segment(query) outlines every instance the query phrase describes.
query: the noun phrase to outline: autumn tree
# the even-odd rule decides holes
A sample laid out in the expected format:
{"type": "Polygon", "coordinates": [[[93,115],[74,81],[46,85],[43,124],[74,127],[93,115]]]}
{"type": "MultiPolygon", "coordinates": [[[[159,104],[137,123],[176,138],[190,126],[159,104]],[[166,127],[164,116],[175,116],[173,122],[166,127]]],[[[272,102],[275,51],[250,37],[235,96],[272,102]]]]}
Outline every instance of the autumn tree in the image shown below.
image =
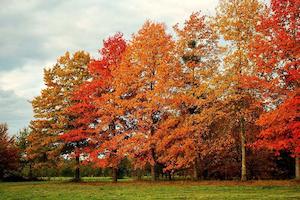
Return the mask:
{"type": "Polygon", "coordinates": [[[271,0],[271,8],[267,8],[258,0],[220,0],[215,18],[210,18],[198,12],[192,13],[182,26],[178,24],[174,26],[175,40],[167,32],[164,24],[147,21],[137,33],[127,43],[120,32],[103,41],[99,59],[91,59],[88,53],[80,51],[72,55],[68,53],[58,59],[53,67],[44,69],[45,88],[41,90],[41,94],[32,100],[34,119],[30,123],[30,131],[25,130],[21,131],[16,141],[7,136],[7,126],[0,124],[0,180],[6,171],[17,168],[16,156],[20,154],[22,159],[34,168],[66,166],[75,163],[75,180],[79,182],[84,163],[94,167],[111,168],[113,182],[117,181],[122,162],[132,163],[134,170],[141,171],[150,166],[152,179],[156,181],[162,169],[164,174],[191,174],[194,180],[202,178],[229,178],[241,173],[241,180],[245,181],[249,177],[268,177],[269,168],[276,168],[271,152],[284,152],[296,158],[296,177],[300,178],[300,134],[299,111],[300,107],[299,72],[300,33],[299,14],[300,5],[298,0],[271,0]],[[253,148],[253,146],[265,148],[264,150],[253,148]],[[60,159],[64,159],[64,163],[60,164],[60,159]],[[221,43],[227,48],[220,48],[221,43]],[[17,152],[16,145],[21,151],[17,152]]]}
{"type": "Polygon", "coordinates": [[[32,103],[35,119],[31,121],[30,126],[32,131],[28,138],[30,144],[27,150],[29,159],[34,161],[35,167],[40,167],[44,165],[56,166],[61,154],[68,151],[69,147],[72,148],[74,147],[68,143],[63,142],[59,136],[63,134],[72,128],[72,119],[67,114],[65,109],[73,103],[71,99],[72,93],[76,87],[89,78],[87,71],[87,65],[90,59],[89,54],[83,51],[78,51],[72,57],[68,52],[63,56],[59,58],[57,62],[52,68],[44,69],[44,82],[46,87],[41,92],[41,94],[33,99],[32,103]]]}
{"type": "Polygon", "coordinates": [[[20,163],[22,168],[21,170],[25,168],[27,166],[29,167],[29,171],[28,175],[29,179],[32,179],[33,175],[32,170],[32,161],[28,159],[28,154],[26,150],[29,146],[29,143],[28,138],[31,132],[29,128],[25,127],[25,128],[19,130],[19,131],[16,137],[16,146],[18,147],[19,151],[20,163]]]}
{"type": "Polygon", "coordinates": [[[261,16],[261,21],[256,27],[258,33],[252,41],[250,55],[256,64],[255,70],[256,74],[247,78],[248,86],[257,89],[257,95],[266,111],[257,122],[262,128],[257,145],[262,147],[266,147],[273,150],[278,153],[281,150],[285,150],[291,153],[296,159],[296,174],[296,178],[300,178],[299,155],[300,157],[299,112],[299,94],[300,96],[299,85],[300,73],[299,68],[300,62],[299,58],[300,46],[300,19],[299,15],[300,9],[300,3],[296,0],[272,0],[270,8],[266,14],[261,16]]]}
{"type": "Polygon", "coordinates": [[[103,47],[99,50],[100,56],[100,60],[91,60],[88,66],[88,71],[91,78],[82,84],[78,89],[74,91],[72,99],[75,103],[67,108],[67,112],[73,119],[71,123],[74,128],[61,136],[64,140],[73,143],[78,143],[75,147],[77,151],[86,154],[88,160],[98,167],[105,168],[112,168],[113,176],[113,181],[117,181],[117,176],[118,166],[124,156],[118,152],[118,145],[122,145],[122,141],[116,141],[115,133],[117,124],[116,120],[118,116],[117,113],[113,112],[111,103],[114,97],[111,71],[118,68],[123,53],[126,47],[126,43],[121,33],[116,33],[116,34],[103,41],[103,47]],[[78,145],[80,143],[83,145],[78,145]]]}
{"type": "Polygon", "coordinates": [[[209,133],[209,127],[213,120],[218,118],[217,93],[218,89],[215,81],[219,73],[218,71],[219,63],[218,53],[220,53],[220,49],[218,46],[218,36],[205,16],[203,16],[199,13],[193,13],[185,23],[183,28],[179,28],[178,23],[174,28],[178,38],[176,42],[177,57],[180,57],[181,68],[180,79],[176,84],[177,93],[170,102],[174,111],[175,115],[169,115],[167,119],[163,122],[159,128],[159,140],[158,144],[161,155],[159,160],[166,164],[165,171],[171,171],[193,168],[193,176],[195,180],[200,179],[201,163],[205,149],[204,146],[204,135],[209,133]]]}
{"type": "Polygon", "coordinates": [[[240,130],[241,152],[241,180],[247,180],[246,167],[246,139],[247,123],[254,123],[247,119],[246,114],[249,110],[247,110],[252,104],[252,100],[248,91],[243,89],[242,77],[253,72],[254,63],[249,58],[249,45],[256,32],[255,29],[256,25],[260,20],[259,16],[263,11],[263,6],[258,0],[221,0],[217,10],[216,24],[221,35],[227,43],[228,49],[227,55],[224,60],[224,67],[229,76],[228,77],[228,82],[229,88],[227,91],[228,101],[232,103],[232,116],[236,116],[239,123],[240,130]]]}
{"type": "Polygon", "coordinates": [[[107,71],[107,77],[104,85],[102,94],[94,96],[93,100],[95,103],[99,120],[95,128],[96,133],[93,138],[96,144],[96,147],[91,154],[96,166],[100,166],[102,168],[111,168],[112,172],[112,178],[113,182],[117,182],[118,174],[121,161],[125,158],[125,154],[122,152],[121,148],[124,143],[124,131],[126,127],[126,123],[122,117],[119,106],[116,103],[116,99],[120,98],[115,92],[116,85],[114,81],[115,77],[114,71],[118,71],[125,51],[127,47],[127,45],[122,33],[117,33],[113,36],[108,38],[107,40],[103,41],[103,48],[99,51],[101,57],[100,61],[107,71]]]}
{"type": "Polygon", "coordinates": [[[135,168],[143,168],[148,163],[151,167],[152,181],[157,179],[157,142],[156,134],[158,125],[162,119],[166,109],[165,101],[168,97],[172,88],[176,81],[176,76],[179,72],[179,66],[174,54],[175,44],[170,35],[167,34],[163,24],[147,21],[139,31],[134,35],[125,52],[119,69],[113,71],[115,86],[115,95],[120,97],[114,101],[119,108],[120,114],[126,118],[130,128],[126,130],[128,138],[124,146],[128,155],[134,160],[135,168]]]}
{"type": "Polygon", "coordinates": [[[9,175],[9,173],[13,171],[18,169],[19,163],[19,152],[17,146],[16,146],[14,138],[8,136],[8,128],[6,123],[0,123],[0,180],[2,180],[3,179],[5,175],[9,175]]]}

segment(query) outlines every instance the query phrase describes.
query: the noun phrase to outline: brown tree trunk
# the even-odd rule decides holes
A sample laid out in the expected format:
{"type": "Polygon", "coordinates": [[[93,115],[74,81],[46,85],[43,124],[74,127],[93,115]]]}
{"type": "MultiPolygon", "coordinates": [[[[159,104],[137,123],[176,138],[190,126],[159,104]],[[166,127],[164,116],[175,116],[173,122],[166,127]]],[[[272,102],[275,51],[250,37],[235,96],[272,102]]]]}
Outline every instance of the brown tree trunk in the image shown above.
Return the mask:
{"type": "Polygon", "coordinates": [[[112,168],[112,180],[113,182],[117,182],[118,170],[117,168],[112,168]]]}
{"type": "Polygon", "coordinates": [[[75,175],[75,179],[74,180],[76,181],[80,181],[80,158],[78,154],[75,159],[76,159],[76,164],[75,175]]]}
{"type": "Polygon", "coordinates": [[[198,164],[198,160],[196,157],[193,167],[193,180],[195,181],[199,180],[199,173],[198,164]]]}
{"type": "Polygon", "coordinates": [[[0,169],[0,180],[2,180],[4,176],[4,170],[0,169]]]}
{"type": "Polygon", "coordinates": [[[296,157],[295,160],[295,178],[296,180],[300,180],[300,161],[299,157],[296,157]]]}
{"type": "Polygon", "coordinates": [[[225,161],[224,165],[224,169],[225,167],[224,172],[224,179],[227,180],[228,179],[227,176],[227,163],[225,161]]]}
{"type": "Polygon", "coordinates": [[[152,166],[151,164],[151,179],[152,181],[156,181],[157,180],[156,169],[156,164],[155,162],[152,166]]]}
{"type": "Polygon", "coordinates": [[[33,164],[29,163],[29,172],[28,177],[29,175],[29,179],[30,181],[33,177],[32,169],[32,165],[33,164]]]}
{"type": "Polygon", "coordinates": [[[139,167],[136,171],[137,175],[136,173],[137,177],[137,180],[142,180],[142,172],[143,174],[142,169],[139,169],[139,167]]]}
{"type": "Polygon", "coordinates": [[[197,181],[200,180],[200,173],[201,175],[200,171],[201,167],[200,166],[200,157],[199,150],[200,152],[199,148],[200,144],[198,144],[198,149],[196,155],[195,162],[194,160],[193,173],[194,173],[193,176],[193,180],[197,181]]]}
{"type": "Polygon", "coordinates": [[[172,179],[171,172],[168,172],[167,176],[168,174],[168,180],[171,181],[172,179]]]}
{"type": "Polygon", "coordinates": [[[240,129],[242,130],[240,130],[241,146],[241,181],[245,181],[247,180],[246,167],[246,156],[245,139],[245,135],[244,118],[241,118],[240,125],[240,129]]]}
{"type": "MultiPolygon", "coordinates": [[[[154,161],[154,162],[151,166],[151,177],[152,181],[156,181],[158,179],[156,167],[156,160],[155,151],[153,147],[152,146],[151,151],[152,157],[154,161]]],[[[153,132],[153,129],[151,129],[152,131],[150,132],[153,132]]]]}

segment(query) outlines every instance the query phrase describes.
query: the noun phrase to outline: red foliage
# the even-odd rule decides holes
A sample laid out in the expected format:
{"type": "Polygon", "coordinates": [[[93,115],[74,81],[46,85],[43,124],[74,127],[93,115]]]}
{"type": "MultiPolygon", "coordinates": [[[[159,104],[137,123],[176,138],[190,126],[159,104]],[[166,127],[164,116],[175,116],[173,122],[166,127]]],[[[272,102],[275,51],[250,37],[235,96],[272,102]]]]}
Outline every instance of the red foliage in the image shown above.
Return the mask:
{"type": "Polygon", "coordinates": [[[295,155],[300,155],[299,115],[299,94],[300,62],[299,58],[300,46],[300,19],[299,15],[300,11],[300,2],[297,0],[273,0],[271,3],[271,9],[266,16],[261,16],[261,23],[257,26],[258,34],[251,46],[252,50],[251,56],[256,63],[258,76],[250,78],[253,87],[259,90],[261,96],[271,111],[261,115],[257,123],[262,126],[263,129],[256,144],[262,147],[267,147],[277,151],[285,149],[291,152],[295,155]],[[277,107],[274,110],[269,107],[277,107]]]}
{"type": "Polygon", "coordinates": [[[62,135],[61,137],[65,142],[76,143],[75,152],[83,153],[87,153],[90,155],[90,159],[102,167],[108,167],[109,162],[105,159],[111,158],[109,155],[103,156],[98,156],[102,153],[107,151],[104,145],[111,147],[114,145],[106,145],[108,142],[108,138],[100,136],[103,133],[96,128],[100,118],[98,110],[105,102],[102,101],[101,96],[109,91],[112,79],[111,70],[117,67],[120,61],[122,54],[126,47],[126,43],[121,33],[117,33],[113,37],[109,37],[107,40],[103,41],[103,48],[99,51],[101,56],[100,60],[92,60],[87,67],[92,78],[81,85],[79,87],[73,94],[72,100],[76,103],[67,108],[67,112],[72,118],[73,129],[62,135]]]}
{"type": "Polygon", "coordinates": [[[295,93],[291,93],[291,96],[283,103],[278,106],[278,108],[270,112],[263,114],[257,122],[263,129],[260,134],[259,139],[256,143],[256,145],[266,147],[270,149],[274,149],[277,153],[281,150],[287,150],[293,153],[294,156],[300,156],[300,124],[299,120],[300,114],[299,116],[300,110],[300,90],[298,89],[295,93]]]}
{"type": "Polygon", "coordinates": [[[13,138],[9,138],[8,136],[7,129],[8,131],[7,126],[6,124],[1,124],[0,122],[0,181],[6,173],[12,170],[16,170],[18,166],[19,162],[19,151],[17,147],[13,138]]]}

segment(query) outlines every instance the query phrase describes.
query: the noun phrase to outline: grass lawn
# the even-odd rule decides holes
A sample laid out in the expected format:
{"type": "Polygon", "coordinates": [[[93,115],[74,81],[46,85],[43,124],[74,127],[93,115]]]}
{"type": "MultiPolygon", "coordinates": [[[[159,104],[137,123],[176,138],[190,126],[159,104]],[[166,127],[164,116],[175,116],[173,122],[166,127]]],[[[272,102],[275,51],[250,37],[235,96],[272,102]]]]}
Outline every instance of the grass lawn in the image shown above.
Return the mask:
{"type": "Polygon", "coordinates": [[[139,182],[130,180],[124,180],[118,183],[100,182],[95,182],[87,179],[83,183],[74,183],[63,180],[44,181],[36,182],[24,182],[0,183],[0,200],[34,200],[38,199],[49,200],[57,200],[98,199],[140,199],[144,200],[151,199],[269,199],[300,199],[300,183],[293,181],[251,181],[246,183],[231,181],[211,181],[191,182],[179,181],[169,182],[165,181],[161,182],[153,183],[149,181],[143,181],[139,182]]]}

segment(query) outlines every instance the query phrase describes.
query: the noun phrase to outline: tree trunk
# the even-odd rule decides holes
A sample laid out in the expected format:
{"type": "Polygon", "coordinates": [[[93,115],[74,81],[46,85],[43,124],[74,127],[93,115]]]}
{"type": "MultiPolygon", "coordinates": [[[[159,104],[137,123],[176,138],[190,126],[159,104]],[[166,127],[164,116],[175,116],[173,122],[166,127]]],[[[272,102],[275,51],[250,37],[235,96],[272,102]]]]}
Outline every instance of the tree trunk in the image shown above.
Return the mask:
{"type": "MultiPolygon", "coordinates": [[[[152,157],[154,161],[154,162],[151,166],[151,173],[152,181],[156,181],[158,179],[156,167],[157,163],[156,165],[156,160],[155,151],[153,147],[152,146],[151,151],[152,157]]],[[[152,130],[151,132],[153,132],[152,130]]]]}
{"type": "Polygon", "coordinates": [[[224,171],[224,179],[227,180],[228,179],[227,176],[227,172],[228,174],[227,169],[227,163],[225,161],[224,168],[225,168],[224,171]]]}
{"type": "Polygon", "coordinates": [[[28,177],[29,175],[29,180],[32,180],[33,176],[32,169],[32,165],[33,164],[29,163],[29,172],[28,177]]]}
{"type": "Polygon", "coordinates": [[[168,180],[171,181],[172,179],[171,172],[168,172],[167,176],[168,174],[168,180]]]}
{"type": "Polygon", "coordinates": [[[300,180],[300,161],[299,157],[296,157],[295,160],[295,178],[296,180],[300,180]]]}
{"type": "Polygon", "coordinates": [[[152,181],[156,181],[157,180],[156,169],[156,164],[155,162],[152,166],[151,164],[151,179],[152,181]]]}
{"type": "Polygon", "coordinates": [[[76,181],[80,181],[80,159],[79,155],[76,155],[76,159],[75,157],[76,161],[76,163],[75,176],[74,180],[76,181]]]}
{"type": "Polygon", "coordinates": [[[137,180],[142,180],[142,170],[138,168],[136,172],[137,174],[137,180]]]}
{"type": "Polygon", "coordinates": [[[244,122],[244,118],[241,118],[240,125],[241,130],[240,130],[241,146],[241,154],[242,158],[241,163],[241,181],[245,181],[247,180],[246,167],[246,156],[245,139],[245,131],[244,122]]]}
{"type": "Polygon", "coordinates": [[[196,157],[193,167],[193,180],[195,181],[199,180],[199,173],[198,164],[197,160],[198,160],[196,157]]]}
{"type": "Polygon", "coordinates": [[[1,181],[4,177],[4,170],[0,169],[0,179],[1,181]]]}
{"type": "Polygon", "coordinates": [[[112,180],[115,184],[117,182],[118,170],[117,168],[112,168],[112,180]]]}

